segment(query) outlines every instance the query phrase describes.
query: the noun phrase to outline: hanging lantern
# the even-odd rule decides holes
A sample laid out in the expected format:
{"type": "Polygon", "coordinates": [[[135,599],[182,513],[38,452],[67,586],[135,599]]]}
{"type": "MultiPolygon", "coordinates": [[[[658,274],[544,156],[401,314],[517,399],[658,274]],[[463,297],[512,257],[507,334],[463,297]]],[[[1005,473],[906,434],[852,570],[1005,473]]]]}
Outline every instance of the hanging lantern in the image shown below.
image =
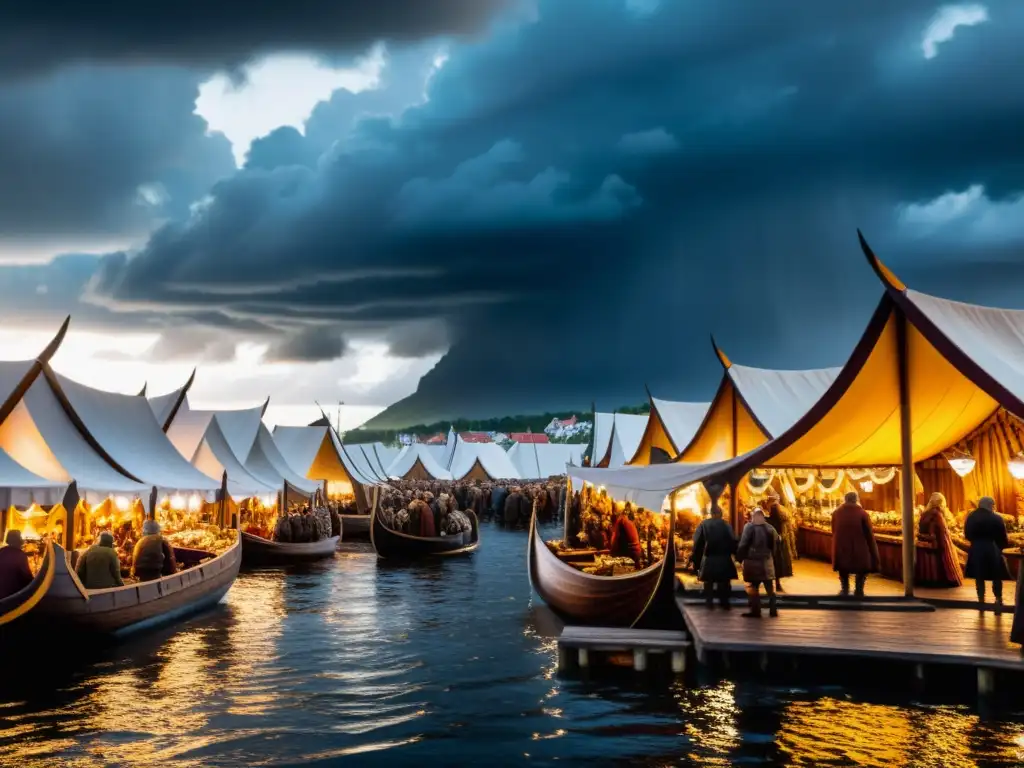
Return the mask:
{"type": "Polygon", "coordinates": [[[1024,480],[1024,453],[1019,453],[1008,462],[1008,469],[1011,475],[1017,480],[1024,480]]]}
{"type": "Polygon", "coordinates": [[[860,488],[866,493],[871,493],[874,487],[874,483],[870,480],[865,480],[859,483],[860,488]]]}
{"type": "Polygon", "coordinates": [[[972,472],[976,465],[976,459],[965,453],[949,454],[945,457],[950,466],[958,476],[964,477],[972,472]]]}

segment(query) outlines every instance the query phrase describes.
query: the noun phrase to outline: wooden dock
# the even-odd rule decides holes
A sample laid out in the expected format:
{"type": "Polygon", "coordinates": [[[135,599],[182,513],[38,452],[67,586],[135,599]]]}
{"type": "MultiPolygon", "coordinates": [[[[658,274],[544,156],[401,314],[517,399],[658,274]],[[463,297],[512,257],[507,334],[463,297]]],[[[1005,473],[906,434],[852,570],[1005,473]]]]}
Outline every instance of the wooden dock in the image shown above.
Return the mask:
{"type": "Polygon", "coordinates": [[[765,666],[769,655],[865,658],[914,665],[916,676],[923,678],[925,665],[952,665],[977,669],[979,692],[991,691],[994,669],[1024,672],[1024,658],[1018,646],[1008,643],[1012,616],[957,609],[943,609],[925,612],[858,612],[823,610],[781,610],[777,618],[750,619],[741,616],[742,610],[711,610],[681,598],[677,602],[689,630],[698,661],[704,664],[710,654],[756,654],[765,666]]]}
{"type": "Polygon", "coordinates": [[[613,653],[632,652],[634,669],[639,672],[646,670],[648,654],[671,654],[672,671],[676,673],[684,673],[686,654],[691,645],[686,633],[678,631],[650,630],[578,626],[565,626],[559,638],[559,668],[564,671],[572,667],[571,661],[573,651],[579,668],[584,669],[590,667],[590,653],[595,652],[613,653]]]}

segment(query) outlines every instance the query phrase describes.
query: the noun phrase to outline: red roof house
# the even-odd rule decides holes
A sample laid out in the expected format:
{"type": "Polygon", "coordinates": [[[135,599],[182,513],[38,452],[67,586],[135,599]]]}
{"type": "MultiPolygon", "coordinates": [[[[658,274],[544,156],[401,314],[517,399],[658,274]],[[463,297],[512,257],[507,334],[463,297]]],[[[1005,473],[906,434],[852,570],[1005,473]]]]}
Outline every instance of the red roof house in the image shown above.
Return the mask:
{"type": "Polygon", "coordinates": [[[521,432],[510,433],[509,437],[513,442],[535,444],[544,444],[549,443],[548,435],[543,433],[521,432]]]}
{"type": "Polygon", "coordinates": [[[492,442],[491,438],[486,432],[463,432],[458,435],[459,439],[467,443],[487,443],[492,442]]]}
{"type": "Polygon", "coordinates": [[[432,436],[423,442],[426,444],[431,445],[445,444],[447,437],[444,433],[439,433],[432,436]]]}

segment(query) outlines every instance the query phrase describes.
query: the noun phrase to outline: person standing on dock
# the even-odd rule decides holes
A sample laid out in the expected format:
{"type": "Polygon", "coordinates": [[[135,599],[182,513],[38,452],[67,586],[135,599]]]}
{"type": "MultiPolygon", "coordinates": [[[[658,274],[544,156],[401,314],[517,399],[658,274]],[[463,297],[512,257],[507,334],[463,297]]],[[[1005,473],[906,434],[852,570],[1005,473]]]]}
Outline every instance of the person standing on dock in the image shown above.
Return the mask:
{"type": "Polygon", "coordinates": [[[859,599],[863,598],[867,574],[877,572],[879,568],[879,553],[872,529],[869,514],[859,505],[859,495],[855,492],[850,492],[845,495],[844,504],[838,507],[832,514],[831,523],[833,537],[832,546],[833,570],[839,573],[841,588],[841,596],[848,597],[851,573],[855,578],[855,597],[859,599]]]}
{"type": "Polygon", "coordinates": [[[737,542],[732,526],[724,521],[722,509],[714,502],[710,510],[710,516],[700,523],[695,532],[693,542],[693,560],[699,579],[703,584],[703,591],[707,607],[712,610],[714,604],[713,595],[717,594],[720,606],[725,610],[730,610],[731,580],[739,577],[732,557],[737,553],[737,542]]]}
{"type": "Polygon", "coordinates": [[[1002,611],[1002,581],[1011,578],[1005,558],[1001,552],[1009,546],[1005,524],[1002,518],[994,509],[994,498],[985,496],[979,500],[979,507],[967,516],[964,528],[964,536],[970,543],[966,567],[967,578],[974,578],[979,603],[985,604],[985,582],[991,580],[997,613],[1002,611]]]}
{"type": "Polygon", "coordinates": [[[741,560],[743,580],[747,585],[749,608],[742,616],[752,618],[761,618],[760,584],[764,584],[769,600],[769,615],[775,618],[778,614],[774,585],[775,577],[773,554],[778,542],[779,536],[773,527],[767,523],[763,510],[756,506],[752,513],[750,522],[746,524],[741,535],[736,556],[741,560]]]}
{"type": "Polygon", "coordinates": [[[779,535],[779,539],[773,554],[775,573],[775,589],[777,593],[784,592],[780,579],[794,576],[793,561],[796,550],[795,533],[788,512],[781,506],[779,494],[774,488],[770,488],[767,494],[766,519],[769,525],[774,528],[779,535]]]}

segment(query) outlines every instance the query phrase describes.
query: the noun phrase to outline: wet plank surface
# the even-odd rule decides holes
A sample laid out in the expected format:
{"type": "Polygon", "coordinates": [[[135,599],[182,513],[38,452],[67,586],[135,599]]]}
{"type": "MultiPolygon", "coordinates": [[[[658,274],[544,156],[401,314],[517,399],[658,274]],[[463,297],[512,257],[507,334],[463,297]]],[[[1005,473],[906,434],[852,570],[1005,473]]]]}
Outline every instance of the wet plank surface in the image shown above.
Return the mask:
{"type": "Polygon", "coordinates": [[[566,647],[583,647],[601,650],[610,650],[642,648],[666,650],[685,649],[691,644],[685,632],[674,631],[578,626],[566,626],[559,639],[559,644],[566,647]]]}
{"type": "Polygon", "coordinates": [[[901,660],[913,663],[938,663],[1005,668],[1024,671],[1024,659],[1018,646],[1009,644],[1008,637],[1012,621],[1012,614],[997,615],[962,609],[942,609],[927,613],[905,613],[791,610],[781,610],[778,618],[770,619],[766,609],[761,620],[741,617],[742,609],[726,612],[678,601],[699,657],[706,651],[726,651],[858,656],[901,660]]]}

